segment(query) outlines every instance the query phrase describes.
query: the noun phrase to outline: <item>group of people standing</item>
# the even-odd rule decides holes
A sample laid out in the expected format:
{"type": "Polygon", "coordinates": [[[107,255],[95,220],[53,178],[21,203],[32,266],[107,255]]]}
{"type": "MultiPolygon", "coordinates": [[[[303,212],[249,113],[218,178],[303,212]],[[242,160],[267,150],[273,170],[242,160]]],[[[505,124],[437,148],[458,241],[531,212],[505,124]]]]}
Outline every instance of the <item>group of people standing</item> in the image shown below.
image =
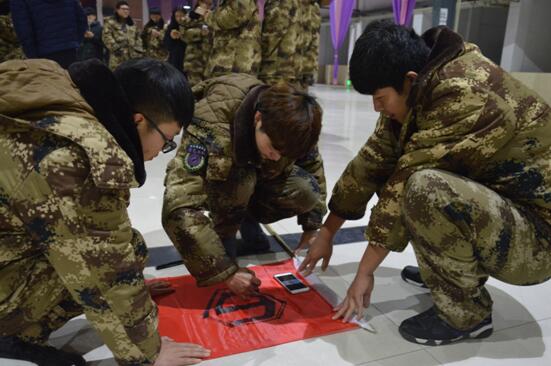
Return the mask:
{"type": "MultiPolygon", "coordinates": [[[[7,14],[0,20],[6,30],[0,39],[0,60],[22,57],[22,53],[8,53],[8,49],[16,49],[19,42],[28,58],[51,58],[66,68],[74,61],[98,58],[114,69],[124,61],[136,58],[147,57],[169,62],[178,69],[184,71],[192,86],[205,79],[233,73],[244,73],[252,75],[269,84],[285,81],[305,87],[314,83],[318,67],[319,34],[321,23],[319,0],[266,0],[262,20],[256,0],[220,1],[214,6],[211,0],[200,0],[192,8],[180,6],[174,9],[170,22],[165,23],[159,8],[149,8],[149,19],[141,32],[130,15],[131,9],[127,1],[121,0],[116,3],[114,15],[105,19],[103,26],[98,22],[95,10],[91,8],[82,9],[77,1],[70,1],[72,8],[63,9],[40,21],[39,28],[30,24],[35,21],[37,10],[23,2],[12,2],[15,33],[11,26],[11,20],[7,14]],[[59,21],[50,21],[57,16],[64,19],[59,21]]],[[[52,4],[42,4],[44,11],[48,12],[52,4]]]]}

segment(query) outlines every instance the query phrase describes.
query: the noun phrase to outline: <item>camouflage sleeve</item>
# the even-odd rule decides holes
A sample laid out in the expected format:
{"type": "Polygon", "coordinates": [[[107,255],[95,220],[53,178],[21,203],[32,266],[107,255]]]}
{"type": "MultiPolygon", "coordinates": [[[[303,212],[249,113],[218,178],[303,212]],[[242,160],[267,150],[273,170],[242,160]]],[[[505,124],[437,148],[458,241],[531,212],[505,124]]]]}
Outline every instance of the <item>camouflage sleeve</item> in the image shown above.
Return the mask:
{"type": "MultiPolygon", "coordinates": [[[[290,12],[295,11],[296,13],[296,9],[291,1],[286,1],[281,4],[276,4],[268,10],[270,11],[269,17],[265,17],[262,27],[262,54],[264,57],[273,55],[275,50],[277,50],[280,46],[281,41],[284,35],[290,30],[293,18],[290,16],[290,12]]],[[[294,52],[294,46],[292,51],[294,52]]]]}
{"type": "Polygon", "coordinates": [[[332,194],[329,204],[329,210],[334,214],[344,219],[355,220],[363,217],[368,203],[374,193],[382,187],[394,170],[398,160],[398,155],[395,149],[396,140],[393,136],[391,121],[381,115],[373,134],[355,157],[348,165],[335,185],[332,194]]]}
{"type": "Polygon", "coordinates": [[[157,332],[157,309],[146,288],[142,272],[143,266],[131,241],[136,239],[127,214],[129,190],[99,189],[90,178],[88,160],[81,149],[72,145],[52,152],[39,163],[36,176],[28,179],[29,189],[42,191],[44,198],[43,202],[29,202],[29,207],[20,209],[31,227],[40,228],[40,241],[46,246],[45,255],[73,297],[83,308],[87,318],[121,365],[129,365],[153,363],[160,349],[160,338],[157,332]]]}
{"type": "Polygon", "coordinates": [[[205,21],[209,27],[215,30],[229,30],[242,27],[254,17],[257,6],[255,0],[233,0],[231,1],[227,1],[219,6],[218,9],[206,17],[205,21]]]}
{"type": "Polygon", "coordinates": [[[366,237],[369,241],[383,246],[392,251],[401,251],[407,246],[409,239],[407,231],[402,222],[400,205],[403,199],[406,183],[412,174],[425,169],[436,168],[463,175],[475,173],[485,161],[492,156],[510,140],[514,132],[516,118],[511,118],[514,112],[504,99],[487,90],[479,88],[463,78],[452,78],[439,83],[433,90],[431,106],[418,115],[417,124],[427,128],[421,132],[425,140],[431,141],[431,145],[413,149],[399,159],[396,170],[388,180],[379,195],[379,201],[373,209],[370,221],[366,231],[366,237]]]}
{"type": "Polygon", "coordinates": [[[191,173],[186,170],[184,163],[187,145],[195,140],[185,136],[175,158],[168,165],[167,170],[162,218],[163,226],[171,240],[179,251],[187,268],[197,281],[198,286],[207,286],[224,281],[238,270],[237,264],[228,257],[221,241],[214,229],[212,221],[205,214],[207,198],[204,179],[200,173],[191,173]]]}
{"type": "Polygon", "coordinates": [[[297,161],[296,164],[304,169],[312,175],[316,180],[320,189],[320,200],[314,209],[307,213],[298,216],[297,220],[298,224],[302,226],[303,231],[314,230],[318,229],[321,225],[324,216],[327,211],[326,204],[327,192],[327,188],[322,157],[317,146],[312,149],[312,150],[305,158],[297,161]]]}
{"type": "Polygon", "coordinates": [[[106,20],[104,26],[102,35],[102,39],[105,46],[111,53],[115,53],[120,49],[122,48],[122,44],[120,44],[116,41],[114,31],[115,33],[115,30],[109,20],[106,20]]]}
{"type": "Polygon", "coordinates": [[[189,43],[197,42],[201,41],[202,37],[202,35],[201,28],[193,27],[195,28],[185,28],[181,33],[181,38],[184,42],[189,43]]]}

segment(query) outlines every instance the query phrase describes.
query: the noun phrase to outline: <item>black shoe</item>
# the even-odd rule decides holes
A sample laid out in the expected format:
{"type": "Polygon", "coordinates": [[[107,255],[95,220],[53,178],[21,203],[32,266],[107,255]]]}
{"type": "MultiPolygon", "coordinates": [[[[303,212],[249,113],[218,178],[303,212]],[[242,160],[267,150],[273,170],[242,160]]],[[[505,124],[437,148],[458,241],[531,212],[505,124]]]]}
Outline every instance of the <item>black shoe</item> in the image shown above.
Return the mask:
{"type": "Polygon", "coordinates": [[[55,347],[39,345],[24,341],[16,337],[6,336],[8,337],[0,337],[0,357],[5,358],[19,360],[29,361],[41,366],[85,366],[86,362],[82,356],[56,349],[55,347]]]}
{"type": "Polygon", "coordinates": [[[270,244],[268,238],[261,228],[259,223],[251,216],[247,214],[241,223],[240,230],[242,241],[237,244],[237,256],[264,253],[270,250],[270,244]]]}
{"type": "Polygon", "coordinates": [[[414,266],[405,266],[401,272],[401,276],[404,281],[412,285],[423,288],[427,288],[426,284],[424,282],[421,277],[420,272],[418,267],[414,266]]]}
{"type": "Polygon", "coordinates": [[[424,345],[435,346],[453,343],[465,339],[477,339],[489,337],[493,333],[493,328],[491,315],[484,319],[481,323],[470,329],[465,331],[459,330],[454,328],[449,325],[437,315],[435,306],[420,314],[403,321],[399,327],[399,331],[403,338],[411,342],[424,345]]]}

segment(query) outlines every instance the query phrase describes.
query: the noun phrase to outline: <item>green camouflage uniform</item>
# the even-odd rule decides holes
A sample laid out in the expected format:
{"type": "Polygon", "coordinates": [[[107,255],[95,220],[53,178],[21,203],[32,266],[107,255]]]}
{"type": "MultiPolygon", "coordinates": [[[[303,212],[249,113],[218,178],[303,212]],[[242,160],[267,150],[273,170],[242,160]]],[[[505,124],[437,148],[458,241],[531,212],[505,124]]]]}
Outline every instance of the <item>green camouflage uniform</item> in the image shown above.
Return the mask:
{"type": "Polygon", "coordinates": [[[381,115],[374,133],[346,169],[334,189],[329,208],[335,215],[348,219],[357,219],[363,216],[368,201],[376,191],[380,200],[372,211],[366,233],[366,240],[394,251],[402,251],[411,239],[417,257],[422,277],[430,289],[432,297],[441,317],[457,329],[469,329],[491,314],[492,300],[483,285],[489,275],[508,283],[525,285],[543,282],[551,276],[551,171],[549,164],[551,157],[551,109],[540,97],[483,56],[475,45],[463,42],[460,36],[448,30],[442,30],[434,41],[429,40],[437,34],[434,28],[424,35],[432,51],[429,63],[416,81],[410,95],[412,110],[403,126],[381,115]]]}
{"type": "Polygon", "coordinates": [[[254,137],[254,105],[260,92],[268,88],[254,77],[244,74],[233,74],[204,81],[193,89],[197,99],[194,122],[189,126],[176,156],[168,165],[163,210],[163,224],[169,236],[181,254],[187,268],[196,279],[199,286],[208,286],[225,280],[237,271],[237,265],[226,253],[221,240],[234,237],[246,212],[250,212],[258,221],[266,223],[298,215],[298,222],[306,231],[319,228],[325,209],[326,188],[322,160],[316,148],[297,162],[284,158],[277,162],[258,161],[254,137]],[[210,219],[204,212],[210,211],[210,219]]]}
{"type": "Polygon", "coordinates": [[[203,19],[192,20],[186,17],[183,24],[180,27],[181,40],[187,44],[186,49],[184,63],[184,70],[191,85],[195,85],[202,81],[205,69],[209,49],[208,45],[209,35],[203,35],[203,26],[206,25],[203,19]]]}
{"type": "Polygon", "coordinates": [[[319,39],[320,35],[321,19],[320,6],[316,0],[303,0],[301,19],[301,36],[299,46],[297,46],[297,58],[296,65],[297,79],[306,87],[313,84],[318,72],[319,39]]]}
{"type": "Polygon", "coordinates": [[[166,26],[160,30],[156,27],[151,27],[146,30],[142,31],[142,35],[141,35],[143,46],[145,52],[145,56],[162,61],[166,61],[168,57],[168,52],[163,44],[164,35],[166,30],[166,26]],[[153,29],[160,32],[160,37],[154,37],[151,31],[153,29]]]}
{"type": "Polygon", "coordinates": [[[24,57],[23,52],[20,46],[18,39],[14,30],[12,21],[9,15],[0,16],[0,63],[7,60],[16,59],[23,59],[24,57]]]}
{"type": "Polygon", "coordinates": [[[257,76],[261,60],[260,29],[256,0],[221,0],[217,9],[208,15],[205,21],[213,33],[212,48],[205,71],[205,79],[232,73],[245,73],[257,76]]]}
{"type": "Polygon", "coordinates": [[[0,336],[16,336],[34,343],[45,343],[51,332],[60,327],[71,318],[83,312],[122,366],[153,362],[160,349],[160,338],[157,332],[157,309],[150,297],[142,275],[148,250],[141,235],[131,227],[127,212],[129,189],[137,186],[132,162],[115,140],[95,118],[92,109],[83,99],[66,72],[53,62],[44,60],[9,61],[0,65],[0,154],[0,283],[0,336]]]}
{"type": "Polygon", "coordinates": [[[268,84],[274,84],[280,81],[284,81],[292,83],[296,82],[296,73],[295,64],[293,58],[295,55],[297,47],[297,39],[299,32],[299,21],[298,16],[299,0],[268,0],[265,4],[265,14],[262,26],[261,44],[262,46],[262,60],[259,75],[259,79],[268,84]]]}
{"type": "Polygon", "coordinates": [[[144,52],[140,35],[135,25],[129,25],[125,23],[118,22],[115,17],[111,17],[105,20],[102,38],[106,48],[109,50],[109,67],[113,70],[119,65],[125,61],[135,58],[139,58],[144,56],[144,52]]]}

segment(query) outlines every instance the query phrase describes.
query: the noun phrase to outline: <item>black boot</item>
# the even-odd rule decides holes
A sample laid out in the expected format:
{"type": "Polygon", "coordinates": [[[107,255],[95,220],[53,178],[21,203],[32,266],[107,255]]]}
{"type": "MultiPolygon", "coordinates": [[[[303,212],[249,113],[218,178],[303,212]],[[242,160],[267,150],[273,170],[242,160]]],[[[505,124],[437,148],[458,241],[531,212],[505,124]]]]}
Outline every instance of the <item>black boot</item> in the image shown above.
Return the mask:
{"type": "Polygon", "coordinates": [[[399,327],[399,331],[403,338],[411,342],[425,345],[434,346],[449,344],[465,339],[476,339],[489,337],[493,333],[493,328],[491,315],[475,326],[465,331],[456,329],[451,326],[439,317],[434,306],[432,308],[420,314],[403,321],[399,327]]]}
{"type": "Polygon", "coordinates": [[[238,256],[263,253],[270,249],[270,244],[268,238],[260,226],[259,222],[250,215],[248,213],[241,223],[240,230],[242,241],[237,248],[237,254],[238,256]]]}
{"type": "Polygon", "coordinates": [[[414,266],[405,266],[401,272],[401,276],[404,281],[412,285],[423,288],[428,288],[421,277],[420,272],[418,267],[414,266]]]}
{"type": "Polygon", "coordinates": [[[82,356],[56,349],[55,347],[39,345],[24,341],[16,337],[8,336],[0,337],[0,357],[5,358],[19,360],[29,361],[41,366],[85,366],[86,362],[82,356]]]}

